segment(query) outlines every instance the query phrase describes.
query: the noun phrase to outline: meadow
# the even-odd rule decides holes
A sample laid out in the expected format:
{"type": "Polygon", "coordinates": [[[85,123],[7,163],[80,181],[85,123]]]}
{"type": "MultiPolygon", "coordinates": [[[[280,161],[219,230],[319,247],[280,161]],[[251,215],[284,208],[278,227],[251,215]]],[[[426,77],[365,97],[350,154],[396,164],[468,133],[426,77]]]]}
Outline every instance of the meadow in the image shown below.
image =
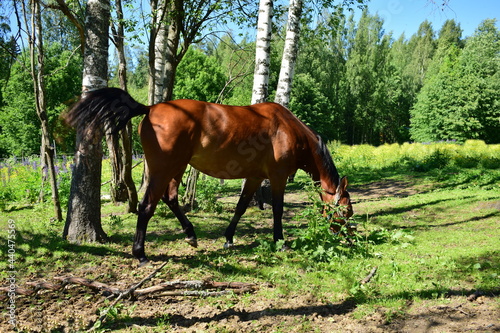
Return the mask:
{"type": "MultiPolygon", "coordinates": [[[[236,248],[223,250],[223,233],[231,218],[241,185],[239,180],[221,182],[208,177],[200,177],[198,184],[198,209],[188,213],[200,239],[198,249],[186,245],[178,222],[165,205],[160,205],[149,226],[145,247],[153,263],[140,269],[130,253],[136,218],[134,214],[124,214],[125,206],[102,200],[102,224],[110,239],[106,244],[69,244],[61,238],[64,222],[53,221],[49,187],[44,188],[44,202],[39,202],[42,174],[34,159],[5,159],[0,165],[0,219],[1,223],[0,246],[2,258],[15,258],[0,261],[1,286],[6,287],[13,267],[16,272],[16,285],[29,289],[29,281],[53,281],[58,275],[83,277],[123,288],[136,283],[166,262],[165,266],[149,281],[150,285],[178,279],[254,283],[259,287],[253,292],[204,297],[172,296],[151,296],[137,300],[123,299],[115,304],[99,292],[82,286],[69,285],[61,290],[40,290],[32,296],[17,295],[15,311],[18,331],[81,332],[95,325],[95,331],[145,332],[186,331],[197,332],[490,332],[500,329],[500,145],[488,145],[481,141],[468,141],[462,144],[451,142],[372,146],[346,146],[333,142],[328,145],[340,174],[349,176],[351,197],[354,202],[353,222],[357,225],[355,234],[349,238],[329,233],[329,223],[322,215],[318,194],[305,174],[299,171],[294,182],[288,184],[285,200],[284,232],[289,251],[280,251],[282,245],[272,243],[272,214],[270,209],[249,208],[236,230],[236,248]],[[9,257],[9,230],[15,228],[15,257],[9,257]],[[103,310],[109,311],[104,322],[96,322],[103,310]]],[[[61,199],[66,206],[69,193],[71,158],[60,158],[58,170],[61,199]]],[[[103,184],[110,178],[110,167],[105,159],[103,167],[103,184]]],[[[139,184],[143,166],[134,169],[134,178],[139,184]]],[[[0,330],[13,329],[3,319],[0,330]]],[[[104,196],[109,189],[104,185],[102,191],[104,196]]],[[[2,310],[5,319],[9,310],[2,310]]]]}

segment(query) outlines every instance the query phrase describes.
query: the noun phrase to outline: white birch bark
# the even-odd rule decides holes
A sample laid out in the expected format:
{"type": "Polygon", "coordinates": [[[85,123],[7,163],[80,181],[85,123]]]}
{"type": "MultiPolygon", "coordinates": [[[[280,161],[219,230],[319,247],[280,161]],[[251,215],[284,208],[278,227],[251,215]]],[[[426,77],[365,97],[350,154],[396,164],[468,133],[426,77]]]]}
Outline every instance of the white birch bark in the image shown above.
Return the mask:
{"type": "Polygon", "coordinates": [[[168,30],[165,16],[166,8],[166,1],[159,1],[158,15],[157,20],[157,33],[156,37],[154,50],[155,54],[154,71],[155,78],[154,83],[154,99],[151,104],[163,103],[164,78],[167,43],[167,34],[168,30]]]}
{"type": "Polygon", "coordinates": [[[287,26],[286,37],[282,60],[278,83],[275,100],[275,102],[287,107],[290,100],[290,95],[298,49],[298,45],[300,30],[300,22],[302,11],[302,7],[303,3],[302,0],[290,0],[287,26]]]}
{"type": "MultiPolygon", "coordinates": [[[[167,14],[167,0],[150,0],[151,9],[154,14],[152,17],[152,24],[150,36],[149,47],[150,58],[149,63],[148,105],[153,105],[163,102],[164,80],[165,66],[167,46],[167,35],[168,31],[166,14],[167,14]]],[[[143,176],[139,192],[145,191],[148,183],[149,183],[149,171],[146,160],[144,158],[143,176]]]]}
{"type": "Polygon", "coordinates": [[[272,0],[260,0],[259,5],[259,10],[257,31],[256,46],[255,68],[251,104],[260,103],[266,101],[268,96],[269,69],[270,65],[270,49],[272,17],[273,4],[272,0]]]}

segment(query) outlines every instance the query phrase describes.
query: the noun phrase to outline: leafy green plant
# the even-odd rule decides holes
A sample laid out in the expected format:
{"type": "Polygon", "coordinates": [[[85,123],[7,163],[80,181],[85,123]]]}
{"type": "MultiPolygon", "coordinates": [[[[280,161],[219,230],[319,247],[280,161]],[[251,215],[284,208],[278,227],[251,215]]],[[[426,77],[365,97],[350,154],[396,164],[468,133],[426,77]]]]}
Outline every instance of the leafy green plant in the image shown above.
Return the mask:
{"type": "Polygon", "coordinates": [[[317,262],[328,262],[335,258],[344,257],[349,257],[361,253],[367,254],[364,242],[358,234],[349,229],[349,224],[338,225],[340,231],[336,233],[332,231],[332,226],[336,224],[330,218],[344,208],[330,204],[326,204],[319,199],[317,188],[311,184],[306,186],[312,205],[302,211],[300,218],[307,221],[307,228],[303,229],[298,229],[295,234],[296,238],[291,245],[293,249],[306,256],[310,259],[317,262]]]}
{"type": "Polygon", "coordinates": [[[222,205],[217,199],[219,194],[222,190],[222,186],[219,180],[211,177],[199,177],[197,184],[197,201],[198,205],[196,208],[202,211],[209,212],[221,213],[223,209],[222,205]]]}

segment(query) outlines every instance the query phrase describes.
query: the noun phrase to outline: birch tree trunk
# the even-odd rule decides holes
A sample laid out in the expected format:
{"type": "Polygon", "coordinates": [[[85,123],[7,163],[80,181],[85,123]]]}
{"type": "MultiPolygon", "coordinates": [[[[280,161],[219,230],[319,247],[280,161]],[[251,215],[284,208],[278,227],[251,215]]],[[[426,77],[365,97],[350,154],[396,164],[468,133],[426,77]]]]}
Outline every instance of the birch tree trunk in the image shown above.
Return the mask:
{"type": "Polygon", "coordinates": [[[272,0],[260,0],[259,5],[258,24],[257,29],[256,46],[255,67],[252,94],[252,99],[251,104],[261,103],[266,101],[268,96],[268,89],[270,61],[270,47],[272,27],[272,18],[273,4],[272,0]]]}
{"type": "MultiPolygon", "coordinates": [[[[260,0],[259,5],[259,10],[257,28],[254,77],[251,104],[266,102],[268,97],[268,86],[270,70],[270,48],[272,28],[273,3],[272,0],[260,0]]],[[[270,181],[265,179],[253,197],[253,198],[249,205],[252,206],[259,206],[260,209],[264,209],[264,202],[270,203],[270,198],[265,198],[263,193],[270,193],[270,181]]],[[[243,179],[242,188],[244,187],[246,180],[243,179]]]]}
{"type": "MultiPolygon", "coordinates": [[[[151,105],[159,103],[163,101],[163,93],[164,77],[165,61],[167,34],[166,18],[167,12],[166,8],[167,4],[167,0],[151,0],[150,4],[153,15],[152,14],[149,47],[149,73],[148,96],[148,104],[151,105]]],[[[144,158],[143,169],[143,177],[139,191],[144,192],[149,182],[149,171],[146,160],[144,158]]]]}
{"type": "Polygon", "coordinates": [[[62,221],[62,215],[57,184],[57,176],[55,170],[54,157],[54,149],[50,144],[50,138],[48,126],[48,118],[46,110],[45,85],[44,79],[45,71],[44,67],[45,63],[43,43],[42,32],[42,25],[40,8],[40,4],[39,0],[33,0],[31,3],[32,13],[31,17],[32,35],[30,39],[31,73],[34,80],[34,88],[37,114],[41,123],[42,137],[40,157],[42,162],[42,170],[47,170],[51,186],[52,198],[55,216],[58,221],[62,221]]]}
{"type": "Polygon", "coordinates": [[[153,14],[151,23],[152,25],[150,34],[149,49],[150,58],[149,59],[149,84],[148,103],[151,105],[162,102],[163,92],[166,46],[168,29],[167,28],[166,16],[167,12],[166,8],[167,4],[167,0],[152,0],[150,3],[153,14]]]}
{"type": "Polygon", "coordinates": [[[287,107],[290,100],[290,95],[294,73],[294,71],[298,50],[298,45],[300,30],[300,21],[302,13],[302,0],[290,0],[286,36],[285,44],[283,54],[277,89],[276,93],[275,102],[287,107]]]}
{"type": "MultiPolygon", "coordinates": [[[[100,188],[102,160],[102,148],[101,144],[102,134],[98,130],[94,133],[77,129],[76,149],[66,223],[62,236],[70,242],[79,244],[85,242],[104,241],[108,238],[101,225],[100,188]]],[[[110,0],[88,0],[85,17],[85,45],[82,88],[83,93],[107,86],[108,65],[108,32],[110,17],[110,0]]]]}

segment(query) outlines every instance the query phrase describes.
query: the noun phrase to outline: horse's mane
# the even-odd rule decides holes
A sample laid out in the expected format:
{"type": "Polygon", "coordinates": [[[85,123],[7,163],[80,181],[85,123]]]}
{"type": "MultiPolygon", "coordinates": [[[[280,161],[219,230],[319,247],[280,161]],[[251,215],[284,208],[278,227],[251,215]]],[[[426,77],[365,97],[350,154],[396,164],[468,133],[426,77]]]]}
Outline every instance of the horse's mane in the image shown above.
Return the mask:
{"type": "Polygon", "coordinates": [[[317,151],[318,154],[321,158],[323,165],[323,166],[327,171],[328,176],[331,177],[331,180],[333,184],[338,184],[339,182],[340,176],[331,156],[331,154],[326,145],[319,135],[315,134],[318,140],[317,151]]]}

